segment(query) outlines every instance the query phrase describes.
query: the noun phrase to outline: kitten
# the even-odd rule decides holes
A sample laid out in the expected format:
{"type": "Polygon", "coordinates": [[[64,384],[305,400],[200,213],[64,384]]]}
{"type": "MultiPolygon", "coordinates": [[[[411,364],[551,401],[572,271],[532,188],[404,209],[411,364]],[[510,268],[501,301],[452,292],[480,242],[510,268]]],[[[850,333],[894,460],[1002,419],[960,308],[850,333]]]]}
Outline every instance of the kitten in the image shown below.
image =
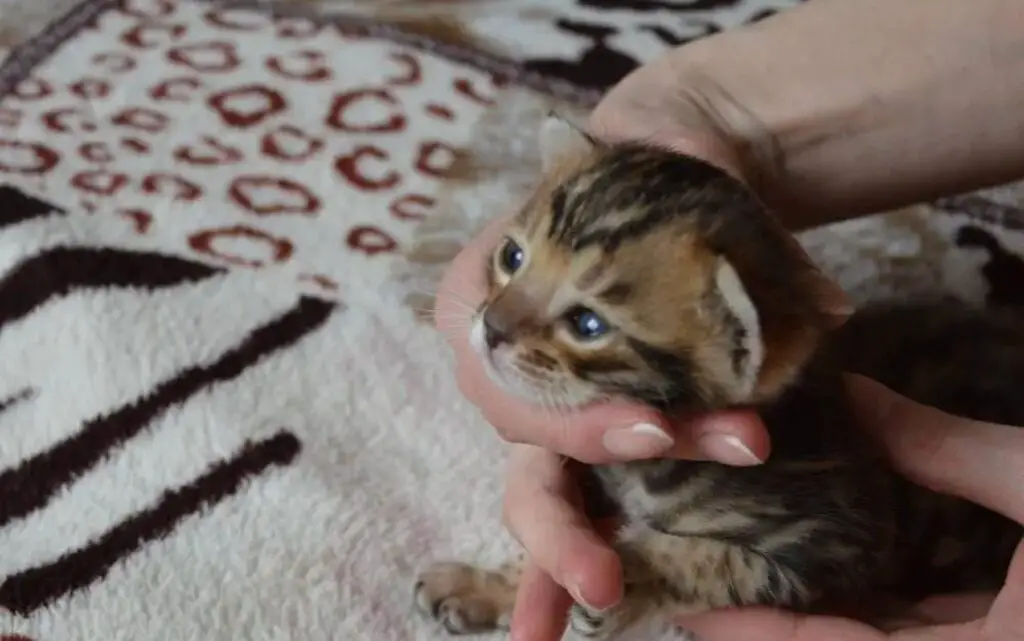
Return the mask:
{"type": "MultiPolygon", "coordinates": [[[[756,407],[772,437],[772,455],[762,466],[739,468],[712,463],[660,459],[590,467],[624,522],[614,542],[623,561],[625,590],[621,605],[599,613],[577,603],[570,612],[570,629],[582,637],[610,639],[649,616],[674,617],[720,607],[762,605],[798,610],[855,613],[882,626],[890,603],[908,603],[932,593],[999,588],[1022,532],[1021,526],[976,505],[919,488],[892,473],[885,456],[853,422],[841,378],[842,369],[865,374],[916,400],[977,419],[1024,425],[1024,403],[1017,387],[1024,378],[1024,323],[1004,312],[975,310],[951,301],[879,305],[858,312],[836,331],[847,311],[829,293],[836,291],[770,213],[738,180],[704,162],[646,145],[604,145],[552,115],[542,131],[543,173],[539,187],[513,221],[489,265],[489,295],[472,320],[471,339],[493,378],[509,392],[563,410],[605,398],[627,397],[669,412],[698,412],[738,406],[756,407]]],[[[461,563],[434,563],[417,578],[416,606],[454,634],[508,627],[520,568],[517,561],[492,571],[461,563]]]]}

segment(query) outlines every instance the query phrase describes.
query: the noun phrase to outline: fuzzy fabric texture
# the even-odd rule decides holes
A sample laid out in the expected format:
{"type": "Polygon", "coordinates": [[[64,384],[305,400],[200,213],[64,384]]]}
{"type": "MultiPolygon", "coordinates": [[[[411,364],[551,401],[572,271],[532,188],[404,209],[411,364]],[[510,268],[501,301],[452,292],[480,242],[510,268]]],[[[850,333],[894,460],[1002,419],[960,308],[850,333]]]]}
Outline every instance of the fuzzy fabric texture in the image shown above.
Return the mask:
{"type": "Polygon", "coordinates": [[[438,175],[496,93],[492,74],[348,27],[245,10],[216,10],[203,3],[159,1],[123,4],[89,3],[11,57],[3,78],[15,87],[0,103],[0,607],[0,632],[38,639],[430,639],[437,630],[410,615],[411,578],[418,564],[439,553],[498,554],[508,546],[499,522],[502,447],[457,394],[443,342],[399,303],[388,271],[440,189],[438,175]]]}
{"type": "MultiPolygon", "coordinates": [[[[513,207],[536,177],[536,124],[552,107],[581,118],[597,95],[634,66],[670,44],[761,17],[787,4],[764,0],[687,3],[626,1],[451,2],[443,29],[399,1],[226,6],[194,0],[88,0],[27,41],[23,30],[0,71],[0,640],[250,640],[443,639],[442,631],[411,614],[411,580],[420,564],[451,556],[497,563],[513,548],[499,521],[504,445],[457,393],[443,339],[420,317],[447,262],[480,225],[513,207]],[[450,178],[456,158],[471,159],[474,172],[450,178]],[[402,28],[380,22],[381,6],[402,28]]],[[[1023,192],[1013,185],[806,233],[801,241],[859,300],[901,292],[951,293],[973,300],[1020,298],[1023,192]]],[[[53,2],[16,12],[1,4],[0,27],[12,34],[12,14],[38,19],[53,2]]]]}

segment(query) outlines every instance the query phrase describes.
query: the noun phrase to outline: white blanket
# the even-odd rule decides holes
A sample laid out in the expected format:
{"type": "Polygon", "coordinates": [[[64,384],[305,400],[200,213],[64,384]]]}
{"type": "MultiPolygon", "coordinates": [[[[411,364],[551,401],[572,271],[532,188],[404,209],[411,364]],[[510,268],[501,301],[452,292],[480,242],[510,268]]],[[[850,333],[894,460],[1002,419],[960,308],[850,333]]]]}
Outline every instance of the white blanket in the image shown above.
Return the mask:
{"type": "MultiPolygon", "coordinates": [[[[433,558],[457,556],[497,563],[512,546],[500,523],[502,443],[456,392],[443,340],[409,306],[423,304],[450,255],[478,225],[511,206],[533,177],[535,121],[553,105],[577,114],[609,78],[603,57],[588,58],[598,27],[577,24],[597,17],[623,32],[611,39],[642,58],[656,49],[650,26],[677,20],[674,12],[600,7],[601,2],[560,2],[507,13],[505,23],[473,13],[473,29],[516,59],[511,62],[344,18],[319,23],[249,10],[218,10],[195,0],[92,0],[15,52],[0,72],[0,640],[19,634],[37,641],[440,639],[445,635],[410,612],[411,580],[417,567],[433,558]],[[468,183],[447,184],[438,176],[463,146],[487,169],[468,183]]],[[[807,247],[860,298],[896,290],[950,291],[975,300],[1014,292],[997,286],[1020,269],[1004,247],[1020,248],[1018,192],[1008,189],[947,204],[973,213],[966,237],[984,246],[957,248],[967,218],[926,207],[807,234],[807,247]]],[[[772,2],[725,2],[716,15],[724,26],[749,18],[772,2]]]]}

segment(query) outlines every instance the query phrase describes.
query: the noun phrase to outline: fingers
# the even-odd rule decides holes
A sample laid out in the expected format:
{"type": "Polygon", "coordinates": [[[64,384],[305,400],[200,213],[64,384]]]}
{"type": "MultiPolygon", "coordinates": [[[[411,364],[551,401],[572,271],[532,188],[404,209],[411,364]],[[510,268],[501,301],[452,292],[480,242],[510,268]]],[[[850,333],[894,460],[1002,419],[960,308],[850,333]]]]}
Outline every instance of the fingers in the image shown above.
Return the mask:
{"type": "Polygon", "coordinates": [[[911,615],[935,624],[965,623],[982,619],[989,613],[995,598],[995,594],[985,593],[933,596],[916,605],[911,611],[911,615]]]}
{"type": "Polygon", "coordinates": [[[610,547],[597,533],[577,502],[578,489],[559,456],[537,447],[521,445],[513,448],[508,467],[504,512],[507,527],[529,554],[533,563],[577,599],[597,608],[607,608],[617,603],[621,597],[621,570],[618,557],[610,547]]]}
{"type": "Polygon", "coordinates": [[[738,639],[756,639],[760,641],[885,641],[886,635],[869,626],[850,620],[832,617],[809,617],[785,611],[759,608],[738,610],[720,610],[678,620],[679,625],[695,634],[703,641],[734,641],[738,639]]]}
{"type": "Polygon", "coordinates": [[[672,458],[705,459],[736,466],[748,466],[757,465],[767,460],[770,453],[770,440],[765,425],[755,412],[736,411],[717,413],[694,418],[678,426],[674,431],[683,437],[669,454],[672,458]]]}
{"type": "Polygon", "coordinates": [[[567,612],[572,600],[568,593],[545,572],[532,562],[524,571],[517,594],[511,625],[511,641],[558,641],[562,638],[565,626],[567,612]]]}
{"type": "Polygon", "coordinates": [[[1024,639],[1024,576],[1024,540],[1018,547],[1011,565],[1003,588],[992,605],[984,625],[985,630],[989,633],[989,638],[1010,641],[1019,641],[1024,639]]]}
{"type": "Polygon", "coordinates": [[[1024,427],[1008,426],[963,419],[914,402],[867,378],[850,375],[848,384],[860,423],[879,437],[888,449],[898,469],[916,482],[938,491],[959,496],[999,512],[1024,524],[1024,427]]]}
{"type": "Polygon", "coordinates": [[[435,327],[450,339],[457,338],[463,342],[467,342],[468,330],[468,323],[475,309],[486,297],[485,266],[491,251],[500,243],[507,222],[507,218],[500,218],[487,225],[474,239],[467,244],[453,260],[438,287],[435,306],[435,327]]]}
{"type": "Polygon", "coordinates": [[[505,394],[491,381],[474,356],[466,356],[460,367],[460,377],[466,377],[465,385],[473,389],[465,393],[478,407],[488,422],[509,442],[533,444],[585,463],[603,463],[651,458],[659,456],[686,459],[713,460],[732,465],[755,465],[767,458],[769,447],[767,433],[759,418],[751,412],[734,412],[682,421],[673,426],[658,412],[648,407],[623,403],[594,405],[574,412],[561,413],[527,404],[505,394]]]}
{"type": "Polygon", "coordinates": [[[478,407],[484,417],[507,442],[532,444],[585,463],[603,463],[651,458],[660,456],[684,459],[713,460],[732,465],[757,465],[768,457],[770,442],[764,425],[754,412],[738,411],[670,423],[658,412],[642,405],[622,403],[593,405],[573,412],[559,412],[526,403],[504,393],[491,379],[467,343],[453,345],[458,363],[458,376],[463,394],[478,407]]]}

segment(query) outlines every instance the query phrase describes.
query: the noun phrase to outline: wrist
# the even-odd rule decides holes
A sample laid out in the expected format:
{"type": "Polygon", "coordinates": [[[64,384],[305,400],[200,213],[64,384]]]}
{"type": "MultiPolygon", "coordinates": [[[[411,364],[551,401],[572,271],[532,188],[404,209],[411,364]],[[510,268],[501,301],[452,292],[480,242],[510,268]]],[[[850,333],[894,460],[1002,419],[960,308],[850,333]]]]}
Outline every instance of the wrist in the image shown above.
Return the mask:
{"type": "Polygon", "coordinates": [[[1018,0],[906,0],[895,5],[887,0],[822,0],[801,5],[764,21],[695,41],[665,55],[666,80],[687,86],[685,92],[698,95],[736,153],[747,183],[794,229],[911,205],[941,196],[1015,180],[1024,174],[1024,116],[1019,107],[1024,97],[1024,84],[1013,80],[1024,77],[1024,29],[1018,0]]]}
{"type": "MultiPolygon", "coordinates": [[[[723,67],[724,60],[715,54],[717,47],[698,46],[705,42],[714,43],[712,38],[670,51],[635,71],[624,79],[599,103],[590,116],[588,127],[590,134],[607,142],[644,141],[701,159],[716,166],[748,186],[761,197],[778,192],[777,186],[784,182],[785,165],[778,136],[747,103],[757,101],[759,97],[745,91],[740,97],[717,78],[729,76],[734,71],[723,67]]],[[[776,208],[770,199],[765,199],[777,212],[782,223],[793,230],[821,221],[803,221],[786,210],[776,208]]]]}
{"type": "MultiPolygon", "coordinates": [[[[669,52],[662,64],[680,86],[679,90],[686,100],[702,113],[703,131],[713,131],[720,145],[728,149],[735,173],[773,209],[787,228],[800,230],[854,215],[836,208],[826,208],[805,199],[803,162],[830,145],[854,124],[865,120],[865,111],[856,99],[846,100],[836,98],[836,93],[818,92],[806,78],[769,71],[750,61],[763,59],[777,47],[777,36],[763,34],[753,27],[698,41],[669,52]]],[[[677,129],[671,137],[691,137],[693,133],[677,129]]],[[[779,52],[779,67],[785,67],[785,61],[779,52]]]]}
{"type": "Polygon", "coordinates": [[[697,158],[714,165],[744,183],[749,183],[737,147],[729,130],[716,117],[715,109],[697,85],[680,79],[673,51],[644,65],[626,77],[595,107],[588,120],[587,129],[592,136],[607,143],[641,141],[697,158]],[[664,87],[666,81],[680,88],[666,94],[664,87]],[[652,86],[659,88],[652,92],[652,86]]]}

